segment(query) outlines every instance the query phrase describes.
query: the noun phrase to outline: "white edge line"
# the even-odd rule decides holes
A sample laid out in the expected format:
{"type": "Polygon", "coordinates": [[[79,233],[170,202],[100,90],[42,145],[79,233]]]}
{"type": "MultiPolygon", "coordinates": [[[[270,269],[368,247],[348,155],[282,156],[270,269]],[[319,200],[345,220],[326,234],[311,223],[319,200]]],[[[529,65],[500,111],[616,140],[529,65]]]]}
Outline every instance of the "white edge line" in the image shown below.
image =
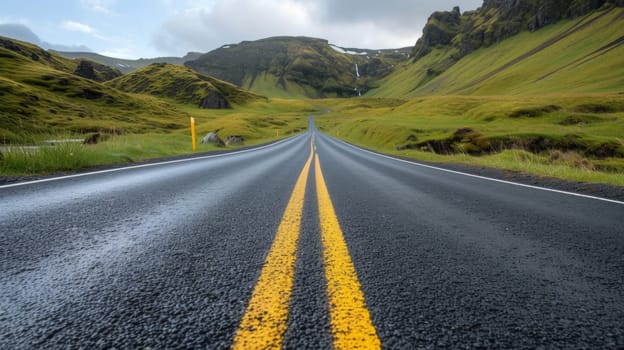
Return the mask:
{"type": "Polygon", "coordinates": [[[280,144],[306,134],[304,134],[292,136],[267,145],[249,149],[219,154],[196,157],[167,161],[137,165],[103,170],[69,175],[49,178],[9,184],[0,186],[0,189],[2,189],[23,186],[60,180],[87,176],[122,171],[149,167],[163,165],[194,161],[227,156],[250,152],[257,151],[280,144]]]}
{"type": "Polygon", "coordinates": [[[328,135],[329,137],[353,148],[368,153],[381,157],[405,163],[427,168],[449,173],[461,175],[479,179],[491,181],[506,184],[522,187],[557,193],[597,200],[623,205],[624,205],[624,202],[616,200],[566,191],[530,185],[514,182],[493,178],[477,175],[442,168],[424,164],[414,161],[410,161],[375,152],[367,150],[344,141],[332,137],[328,135]]]}

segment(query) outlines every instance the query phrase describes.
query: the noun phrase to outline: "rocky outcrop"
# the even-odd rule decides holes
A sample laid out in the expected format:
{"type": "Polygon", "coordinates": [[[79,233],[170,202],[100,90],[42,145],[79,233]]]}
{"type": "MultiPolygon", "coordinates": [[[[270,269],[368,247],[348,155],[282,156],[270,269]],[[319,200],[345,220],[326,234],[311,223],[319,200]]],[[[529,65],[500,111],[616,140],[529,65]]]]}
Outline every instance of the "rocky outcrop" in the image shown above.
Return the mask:
{"type": "Polygon", "coordinates": [[[423,34],[416,44],[414,51],[414,55],[419,58],[429,53],[433,47],[440,45],[449,45],[454,37],[459,33],[461,21],[461,16],[459,7],[455,7],[452,11],[444,11],[434,12],[429,18],[427,24],[423,30],[423,34]]]}
{"type": "Polygon", "coordinates": [[[423,34],[414,47],[414,60],[417,60],[430,52],[433,48],[443,46],[454,48],[458,50],[454,56],[456,60],[482,47],[487,47],[525,30],[533,31],[566,18],[573,18],[585,15],[604,6],[624,6],[624,0],[484,0],[483,4],[478,10],[465,12],[460,15],[460,10],[456,7],[452,11],[442,12],[436,12],[432,14],[423,30],[423,34]]]}
{"type": "Polygon", "coordinates": [[[227,100],[223,95],[216,91],[212,91],[200,101],[199,107],[203,109],[227,109],[232,108],[227,100]]]}
{"type": "Polygon", "coordinates": [[[216,145],[220,147],[224,147],[226,145],[225,144],[221,138],[215,133],[214,132],[210,132],[202,139],[201,143],[204,144],[212,144],[216,145]]]}
{"type": "Polygon", "coordinates": [[[79,60],[79,64],[74,72],[74,74],[93,81],[102,82],[106,81],[111,80],[122,75],[122,73],[116,69],[91,61],[82,59],[84,60],[79,60]]]}
{"type": "Polygon", "coordinates": [[[243,145],[244,143],[244,139],[242,136],[238,135],[231,135],[226,138],[225,144],[229,146],[232,145],[243,145]]]}

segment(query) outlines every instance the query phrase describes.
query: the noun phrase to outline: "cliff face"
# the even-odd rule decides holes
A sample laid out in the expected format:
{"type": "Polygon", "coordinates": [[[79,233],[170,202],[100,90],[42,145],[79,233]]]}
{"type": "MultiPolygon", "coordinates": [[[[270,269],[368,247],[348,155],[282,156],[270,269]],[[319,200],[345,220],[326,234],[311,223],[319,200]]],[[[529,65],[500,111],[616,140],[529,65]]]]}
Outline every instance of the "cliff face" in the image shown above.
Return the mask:
{"type": "Polygon", "coordinates": [[[451,46],[457,50],[455,57],[459,58],[481,47],[486,47],[525,30],[533,31],[566,18],[573,18],[582,16],[604,6],[624,6],[624,0],[484,0],[483,4],[478,10],[465,12],[461,16],[458,6],[451,11],[437,12],[431,15],[423,31],[423,35],[416,44],[413,52],[415,61],[424,56],[437,46],[451,46]]]}

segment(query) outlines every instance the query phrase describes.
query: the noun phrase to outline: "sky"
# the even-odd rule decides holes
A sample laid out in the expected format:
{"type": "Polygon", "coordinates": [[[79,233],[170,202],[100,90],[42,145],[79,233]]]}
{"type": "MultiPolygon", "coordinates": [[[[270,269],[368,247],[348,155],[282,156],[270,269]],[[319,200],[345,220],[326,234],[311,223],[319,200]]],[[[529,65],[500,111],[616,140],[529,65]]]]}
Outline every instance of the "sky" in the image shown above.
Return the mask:
{"type": "Polygon", "coordinates": [[[275,36],[307,36],[327,39],[330,43],[343,47],[377,49],[413,46],[422,33],[422,29],[431,13],[438,10],[449,10],[458,5],[462,11],[477,9],[483,0],[440,0],[430,1],[408,0],[2,0],[2,11],[0,15],[0,24],[18,24],[28,28],[50,47],[77,51],[87,49],[108,56],[133,59],[166,56],[182,56],[190,51],[207,52],[223,45],[275,36]]]}

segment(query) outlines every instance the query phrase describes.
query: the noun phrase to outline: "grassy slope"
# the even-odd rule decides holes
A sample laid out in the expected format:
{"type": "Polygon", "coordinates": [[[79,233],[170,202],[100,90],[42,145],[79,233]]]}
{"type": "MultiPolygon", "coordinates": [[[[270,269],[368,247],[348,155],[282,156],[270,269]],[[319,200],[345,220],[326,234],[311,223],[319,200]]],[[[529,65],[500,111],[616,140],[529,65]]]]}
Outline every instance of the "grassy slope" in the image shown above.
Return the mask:
{"type": "Polygon", "coordinates": [[[124,73],[128,73],[154,63],[167,63],[171,64],[182,65],[187,61],[195,59],[202,55],[201,53],[191,52],[183,57],[160,57],[148,59],[140,58],[142,59],[132,60],[109,57],[89,52],[64,52],[51,50],[51,52],[63,57],[71,59],[86,59],[106,65],[118,69],[124,73]]]}
{"type": "MultiPolygon", "coordinates": [[[[71,170],[102,164],[130,162],[159,157],[191,153],[189,125],[189,116],[196,117],[199,137],[210,131],[217,131],[224,139],[229,135],[242,135],[247,145],[268,141],[302,131],[308,125],[305,116],[314,110],[307,101],[248,99],[252,95],[226,83],[215,81],[213,85],[224,91],[232,89],[227,93],[239,102],[247,101],[245,105],[236,105],[234,110],[201,110],[194,104],[187,104],[147,95],[126,93],[106,85],[70,74],[72,61],[52,54],[45,58],[46,52],[32,45],[16,42],[17,48],[11,49],[0,47],[0,145],[0,175],[36,174],[71,170]],[[81,138],[92,132],[102,132],[106,141],[93,145],[71,144],[47,148],[42,141],[48,139],[81,138]],[[36,152],[19,149],[23,144],[45,146],[36,152]],[[35,52],[46,59],[33,60],[30,54],[35,52]],[[7,153],[6,146],[14,149],[7,153]]],[[[199,151],[212,150],[215,146],[199,145],[199,151]]],[[[155,82],[166,89],[165,81],[155,82]]]]}
{"type": "Polygon", "coordinates": [[[438,47],[414,63],[406,64],[384,80],[380,88],[367,94],[370,98],[359,101],[326,101],[335,112],[319,118],[317,123],[326,131],[352,142],[384,152],[430,161],[471,163],[575,180],[604,182],[624,186],[624,44],[624,9],[616,8],[549,26],[535,32],[523,32],[490,47],[477,50],[454,63],[451,59],[455,49],[448,47],[438,47]],[[463,128],[469,128],[467,136],[456,133],[463,128]]]}
{"type": "Polygon", "coordinates": [[[160,97],[173,99],[177,102],[196,105],[212,91],[217,92],[225,97],[229,102],[241,105],[256,100],[262,99],[262,97],[241,89],[234,85],[208,76],[202,75],[186,67],[162,63],[153,64],[105,83],[109,86],[127,92],[148,94],[160,97]]]}
{"type": "Polygon", "coordinates": [[[505,96],[485,97],[437,96],[408,99],[366,98],[355,100],[325,100],[324,104],[334,111],[317,118],[317,124],[322,130],[351,142],[383,152],[425,160],[441,162],[459,162],[517,170],[574,180],[602,182],[624,186],[624,162],[622,158],[586,155],[580,150],[558,150],[554,148],[534,153],[515,147],[480,156],[468,155],[473,143],[501,139],[518,141],[519,144],[540,136],[553,140],[572,140],[582,146],[587,146],[587,152],[598,149],[603,144],[615,144],[620,155],[624,155],[624,97],[620,94],[581,94],[577,95],[550,95],[539,97],[513,97],[505,96]],[[397,146],[415,145],[429,141],[449,139],[459,128],[470,128],[480,135],[479,140],[463,140],[454,144],[458,152],[448,155],[438,154],[419,148],[397,150],[397,146]],[[554,104],[560,109],[531,117],[529,111],[537,111],[554,104]]]}
{"type": "Polygon", "coordinates": [[[624,44],[600,50],[624,37],[624,8],[616,8],[607,11],[598,12],[586,17],[561,22],[534,32],[524,32],[490,47],[481,49],[463,58],[441,74],[434,75],[453,52],[452,49],[438,48],[414,64],[407,64],[385,79],[381,87],[370,92],[368,96],[384,97],[434,95],[529,95],[565,92],[576,93],[621,91],[624,87],[624,44]]]}
{"type": "MultiPolygon", "coordinates": [[[[95,82],[55,68],[62,68],[66,61],[53,55],[45,61],[41,59],[36,61],[6,48],[0,47],[0,139],[3,143],[12,142],[20,142],[37,134],[74,133],[83,133],[97,131],[101,129],[115,129],[119,132],[142,132],[172,130],[184,127],[185,119],[172,104],[147,96],[130,95],[95,82]]],[[[31,50],[37,47],[26,47],[31,50]]]]}

